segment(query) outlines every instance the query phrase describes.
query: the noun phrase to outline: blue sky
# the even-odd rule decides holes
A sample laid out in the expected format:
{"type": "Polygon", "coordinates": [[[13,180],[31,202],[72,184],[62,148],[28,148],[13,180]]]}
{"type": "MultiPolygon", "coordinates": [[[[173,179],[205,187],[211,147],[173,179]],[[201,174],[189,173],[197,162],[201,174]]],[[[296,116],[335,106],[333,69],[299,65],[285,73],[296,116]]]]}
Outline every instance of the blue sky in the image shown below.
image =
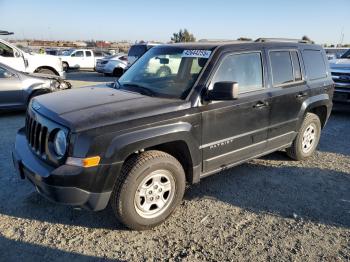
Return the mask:
{"type": "Polygon", "coordinates": [[[205,38],[216,39],[235,39],[241,36],[250,37],[254,39],[260,37],[278,37],[299,38],[306,34],[319,43],[338,43],[341,38],[341,32],[344,32],[344,43],[350,43],[350,0],[327,1],[323,0],[247,0],[240,1],[218,0],[207,1],[191,0],[184,1],[148,0],[144,1],[134,0],[113,1],[109,0],[90,1],[74,0],[41,1],[35,0],[0,0],[0,30],[8,30],[16,32],[14,38],[31,38],[55,40],[101,39],[106,40],[150,40],[169,41],[172,33],[182,28],[188,28],[199,39],[205,38]]]}

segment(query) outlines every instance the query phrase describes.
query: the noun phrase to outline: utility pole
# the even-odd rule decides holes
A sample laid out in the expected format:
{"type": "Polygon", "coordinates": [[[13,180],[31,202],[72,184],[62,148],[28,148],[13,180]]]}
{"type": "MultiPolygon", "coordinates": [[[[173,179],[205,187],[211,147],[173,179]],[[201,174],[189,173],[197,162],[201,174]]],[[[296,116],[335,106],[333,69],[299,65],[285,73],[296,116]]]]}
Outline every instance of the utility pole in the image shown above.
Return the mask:
{"type": "Polygon", "coordinates": [[[344,39],[344,27],[342,27],[340,37],[340,42],[339,46],[341,47],[343,43],[344,39]]]}

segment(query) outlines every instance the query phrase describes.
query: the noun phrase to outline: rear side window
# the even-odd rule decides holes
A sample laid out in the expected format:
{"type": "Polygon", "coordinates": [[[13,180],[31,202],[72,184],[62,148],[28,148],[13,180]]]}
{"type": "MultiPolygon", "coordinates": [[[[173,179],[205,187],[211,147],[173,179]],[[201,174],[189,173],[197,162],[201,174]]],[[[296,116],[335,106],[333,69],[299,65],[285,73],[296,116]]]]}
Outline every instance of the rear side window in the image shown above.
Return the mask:
{"type": "Polygon", "coordinates": [[[91,51],[86,51],[86,55],[87,57],[91,57],[92,55],[91,51]]]}
{"type": "Polygon", "coordinates": [[[327,77],[326,68],[325,61],[324,63],[323,55],[320,50],[304,50],[303,55],[307,75],[308,75],[309,80],[314,80],[323,78],[327,77]]]}
{"type": "Polygon", "coordinates": [[[239,85],[239,89],[240,93],[248,92],[263,88],[263,74],[261,54],[257,52],[255,53],[250,53],[238,54],[230,55],[224,58],[218,69],[215,74],[210,89],[217,82],[228,81],[237,82],[239,85]]]}
{"type": "Polygon", "coordinates": [[[276,86],[292,82],[294,82],[294,77],[292,63],[290,53],[289,51],[271,51],[270,54],[271,67],[272,71],[273,79],[273,85],[276,86]]]}

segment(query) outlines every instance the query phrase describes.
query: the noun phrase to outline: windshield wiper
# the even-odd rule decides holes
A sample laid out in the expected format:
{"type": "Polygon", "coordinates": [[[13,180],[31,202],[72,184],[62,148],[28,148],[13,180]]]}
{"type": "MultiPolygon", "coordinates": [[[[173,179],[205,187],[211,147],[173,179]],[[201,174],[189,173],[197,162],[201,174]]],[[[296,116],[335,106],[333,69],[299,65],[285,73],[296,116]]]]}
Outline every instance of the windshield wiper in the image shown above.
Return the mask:
{"type": "Polygon", "coordinates": [[[119,84],[119,88],[124,87],[126,87],[128,90],[137,92],[143,95],[151,96],[155,96],[156,94],[155,92],[148,88],[137,84],[135,83],[125,83],[127,84],[122,84],[124,85],[119,84]]]}

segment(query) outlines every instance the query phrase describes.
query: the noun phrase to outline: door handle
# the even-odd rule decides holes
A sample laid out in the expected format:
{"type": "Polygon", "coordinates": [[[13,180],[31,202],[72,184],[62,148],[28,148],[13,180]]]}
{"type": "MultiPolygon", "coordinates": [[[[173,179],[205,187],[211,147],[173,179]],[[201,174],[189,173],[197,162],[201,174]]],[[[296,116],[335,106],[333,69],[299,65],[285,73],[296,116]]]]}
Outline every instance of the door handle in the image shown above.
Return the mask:
{"type": "Polygon", "coordinates": [[[269,103],[266,101],[259,101],[252,107],[258,109],[263,108],[269,106],[269,103]]]}
{"type": "Polygon", "coordinates": [[[303,98],[307,96],[308,93],[306,92],[299,92],[296,96],[297,99],[303,98]]]}

